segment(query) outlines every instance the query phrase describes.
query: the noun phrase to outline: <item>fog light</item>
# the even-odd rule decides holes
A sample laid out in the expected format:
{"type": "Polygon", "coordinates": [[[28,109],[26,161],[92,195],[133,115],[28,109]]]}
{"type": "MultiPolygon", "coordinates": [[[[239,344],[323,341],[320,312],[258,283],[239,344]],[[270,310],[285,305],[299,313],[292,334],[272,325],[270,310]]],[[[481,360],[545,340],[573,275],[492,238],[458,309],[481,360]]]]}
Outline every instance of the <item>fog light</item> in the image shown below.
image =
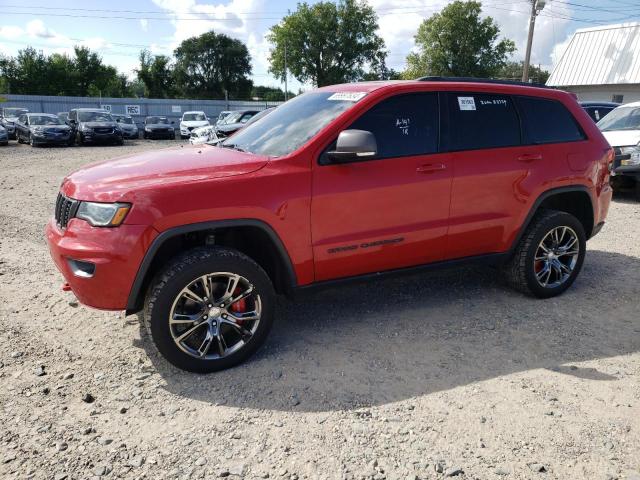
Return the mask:
{"type": "Polygon", "coordinates": [[[90,278],[94,275],[95,271],[95,264],[90,262],[82,261],[68,258],[67,261],[71,270],[74,275],[79,277],[90,278]]]}

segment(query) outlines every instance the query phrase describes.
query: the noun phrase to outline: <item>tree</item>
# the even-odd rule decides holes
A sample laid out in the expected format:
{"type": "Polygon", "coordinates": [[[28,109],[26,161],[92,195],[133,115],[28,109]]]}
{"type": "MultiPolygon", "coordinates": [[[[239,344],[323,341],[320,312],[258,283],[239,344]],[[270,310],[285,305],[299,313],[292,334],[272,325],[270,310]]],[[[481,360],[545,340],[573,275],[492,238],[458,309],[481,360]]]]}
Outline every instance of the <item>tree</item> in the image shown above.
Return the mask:
{"type": "MultiPolygon", "coordinates": [[[[495,77],[500,79],[521,81],[524,67],[524,61],[517,62],[511,61],[505,64],[496,74],[495,77]]],[[[545,84],[551,73],[535,65],[530,65],[529,70],[529,77],[531,81],[536,83],[545,84]]]]}
{"type": "Polygon", "coordinates": [[[285,72],[285,48],[288,69],[296,79],[303,83],[309,81],[318,86],[353,81],[364,75],[364,66],[368,64],[375,70],[377,64],[386,57],[384,41],[376,32],[378,28],[377,17],[374,10],[367,3],[354,0],[341,0],[338,4],[322,1],[310,6],[306,3],[298,4],[296,12],[284,17],[280,23],[272,27],[267,37],[273,45],[270,54],[270,70],[275,76],[284,80],[285,72]]]}
{"type": "Polygon", "coordinates": [[[192,98],[224,98],[226,92],[232,98],[247,98],[250,93],[252,82],[248,77],[251,73],[251,59],[246,45],[242,42],[225,35],[210,31],[199,36],[184,40],[174,52],[176,61],[175,66],[175,77],[178,84],[184,94],[192,98]]]}
{"type": "MultiPolygon", "coordinates": [[[[280,88],[271,87],[263,86],[254,86],[251,91],[251,99],[257,99],[267,101],[285,101],[285,92],[280,88]]],[[[288,98],[292,98],[296,96],[296,94],[290,91],[288,93],[288,98]]]]}
{"type": "Polygon", "coordinates": [[[139,57],[140,63],[140,68],[135,70],[137,74],[137,78],[144,83],[144,96],[151,98],[170,98],[175,96],[176,92],[173,70],[170,64],[171,60],[168,56],[162,55],[153,56],[148,50],[142,50],[139,57]]]}
{"type": "Polygon", "coordinates": [[[419,52],[408,54],[405,78],[415,78],[426,75],[451,76],[484,77],[494,76],[506,63],[507,59],[515,50],[515,43],[508,39],[499,40],[500,30],[491,17],[481,18],[481,3],[477,1],[463,1],[457,0],[422,22],[414,39],[419,52]]]}

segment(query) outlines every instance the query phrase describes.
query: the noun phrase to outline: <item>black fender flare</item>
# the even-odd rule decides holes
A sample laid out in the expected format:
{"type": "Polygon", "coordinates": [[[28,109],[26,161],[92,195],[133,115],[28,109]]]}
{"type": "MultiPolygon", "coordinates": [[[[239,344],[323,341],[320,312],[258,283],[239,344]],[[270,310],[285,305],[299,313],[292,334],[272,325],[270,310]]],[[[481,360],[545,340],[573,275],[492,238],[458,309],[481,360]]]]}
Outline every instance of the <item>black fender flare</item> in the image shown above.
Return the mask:
{"type": "MultiPolygon", "coordinates": [[[[573,192],[579,192],[586,193],[590,200],[592,211],[595,216],[595,207],[594,200],[588,188],[583,185],[570,185],[572,186],[567,186],[552,188],[541,193],[534,202],[526,217],[520,229],[509,250],[509,254],[515,251],[516,248],[540,206],[546,199],[558,194],[573,192]]],[[[592,237],[592,232],[585,232],[588,238],[592,237]]]]}
{"type": "Polygon", "coordinates": [[[154,239],[147,250],[141,263],[129,293],[126,309],[127,314],[138,311],[139,299],[149,269],[160,247],[168,240],[173,237],[193,232],[223,228],[244,227],[257,227],[269,236],[280,256],[285,270],[284,274],[288,286],[288,290],[292,290],[298,283],[291,259],[281,240],[272,227],[263,221],[255,219],[235,219],[203,222],[173,227],[163,231],[154,239]]]}

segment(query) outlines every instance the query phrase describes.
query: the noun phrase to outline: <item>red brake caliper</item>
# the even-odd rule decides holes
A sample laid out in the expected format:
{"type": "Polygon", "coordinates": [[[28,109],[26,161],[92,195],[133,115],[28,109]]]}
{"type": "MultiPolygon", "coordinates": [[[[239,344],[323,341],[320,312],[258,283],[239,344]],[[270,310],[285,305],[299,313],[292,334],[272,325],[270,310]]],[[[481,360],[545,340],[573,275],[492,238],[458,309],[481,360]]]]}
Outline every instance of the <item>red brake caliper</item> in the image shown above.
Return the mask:
{"type": "MultiPolygon", "coordinates": [[[[247,307],[246,302],[246,298],[243,298],[234,303],[230,306],[230,310],[235,313],[241,313],[245,312],[247,307]]],[[[236,291],[234,291],[233,296],[239,295],[240,293],[239,289],[236,289],[236,291]]],[[[238,323],[243,323],[243,320],[237,320],[238,323]]]]}

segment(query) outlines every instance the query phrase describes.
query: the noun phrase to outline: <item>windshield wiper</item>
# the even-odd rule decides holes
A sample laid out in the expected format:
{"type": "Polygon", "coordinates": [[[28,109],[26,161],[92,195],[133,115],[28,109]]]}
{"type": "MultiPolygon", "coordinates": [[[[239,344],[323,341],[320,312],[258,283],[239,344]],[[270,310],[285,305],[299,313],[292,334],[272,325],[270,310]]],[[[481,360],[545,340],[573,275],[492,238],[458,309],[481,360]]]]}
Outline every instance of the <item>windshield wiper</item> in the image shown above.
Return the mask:
{"type": "Polygon", "coordinates": [[[230,144],[222,143],[218,145],[224,148],[228,148],[236,150],[236,151],[245,152],[245,150],[235,144],[230,144]]]}

